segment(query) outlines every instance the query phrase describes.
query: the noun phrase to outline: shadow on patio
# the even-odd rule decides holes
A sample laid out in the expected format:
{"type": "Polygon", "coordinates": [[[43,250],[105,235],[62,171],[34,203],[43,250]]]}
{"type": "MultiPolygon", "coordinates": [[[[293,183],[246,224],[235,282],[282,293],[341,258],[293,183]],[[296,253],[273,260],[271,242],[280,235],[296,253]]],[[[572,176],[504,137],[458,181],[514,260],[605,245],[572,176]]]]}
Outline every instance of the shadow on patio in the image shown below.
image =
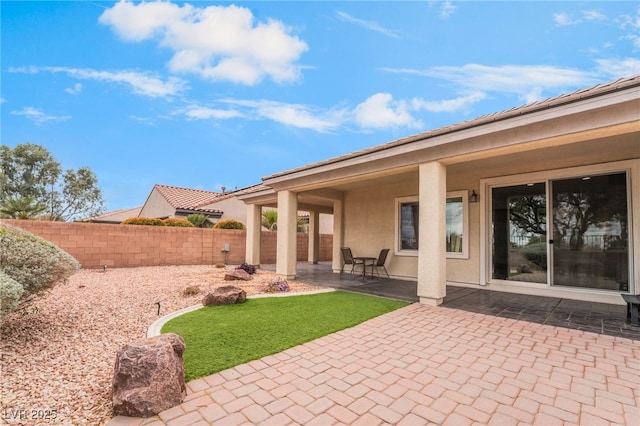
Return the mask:
{"type": "MultiPolygon", "coordinates": [[[[447,286],[447,294],[444,300],[443,307],[514,319],[625,338],[640,340],[640,327],[631,327],[625,320],[627,307],[620,305],[578,301],[567,299],[500,292],[477,288],[447,286]]],[[[363,278],[359,275],[343,274],[336,274],[332,272],[330,263],[322,262],[316,265],[301,262],[297,266],[297,280],[306,283],[411,302],[418,302],[417,282],[382,278],[363,278]]],[[[275,265],[262,265],[265,270],[275,271],[275,265]]]]}

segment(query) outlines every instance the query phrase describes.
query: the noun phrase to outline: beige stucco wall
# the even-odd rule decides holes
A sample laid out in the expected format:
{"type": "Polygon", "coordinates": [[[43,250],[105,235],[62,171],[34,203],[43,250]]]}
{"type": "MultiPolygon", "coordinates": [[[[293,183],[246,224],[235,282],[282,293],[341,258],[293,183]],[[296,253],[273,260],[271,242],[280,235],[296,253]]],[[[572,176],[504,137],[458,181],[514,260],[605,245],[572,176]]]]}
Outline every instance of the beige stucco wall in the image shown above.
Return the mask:
{"type": "MultiPolygon", "coordinates": [[[[416,279],[417,275],[418,259],[417,255],[401,255],[396,252],[396,198],[418,196],[418,181],[405,183],[373,187],[347,193],[345,197],[345,239],[344,244],[351,247],[354,255],[376,257],[380,249],[391,248],[386,266],[390,274],[398,278],[416,279]]],[[[471,284],[479,284],[479,203],[469,204],[469,231],[470,235],[469,254],[469,259],[447,259],[447,281],[452,282],[471,284]]],[[[478,187],[478,181],[463,182],[459,180],[452,183],[448,182],[447,191],[455,191],[478,187]]]]}
{"type": "Polygon", "coordinates": [[[210,208],[217,209],[224,212],[220,220],[232,219],[242,222],[246,227],[247,221],[247,216],[246,207],[245,203],[238,199],[233,197],[215,203],[207,207],[210,208]]]}
{"type": "Polygon", "coordinates": [[[151,217],[156,218],[173,217],[175,210],[167,201],[157,190],[153,189],[148,198],[140,213],[140,217],[151,217]]]}
{"type": "MultiPolygon", "coordinates": [[[[385,248],[391,249],[386,265],[391,275],[398,278],[415,279],[417,275],[417,256],[404,256],[396,254],[396,198],[418,196],[418,184],[417,179],[400,183],[367,187],[345,193],[344,204],[344,245],[351,247],[355,256],[377,256],[380,249],[385,248]]],[[[543,176],[552,177],[561,170],[574,167],[587,165],[597,167],[601,159],[614,161],[629,156],[628,152],[604,152],[591,149],[586,145],[582,151],[576,150],[574,155],[556,150],[554,157],[547,157],[535,154],[527,154],[523,157],[493,158],[465,165],[452,165],[447,168],[447,192],[476,190],[480,197],[488,196],[480,188],[481,180],[502,176],[508,176],[541,171],[543,176]]],[[[469,232],[469,259],[447,259],[447,282],[451,284],[472,285],[481,285],[481,227],[481,203],[469,203],[468,208],[469,232]]],[[[634,265],[640,265],[640,213],[638,197],[632,196],[632,223],[634,227],[634,265]]],[[[631,179],[631,192],[636,195],[640,186],[640,176],[633,175],[631,179]]],[[[640,169],[640,159],[630,161],[636,169],[640,169]]],[[[635,276],[640,276],[636,266],[635,276]]]]}

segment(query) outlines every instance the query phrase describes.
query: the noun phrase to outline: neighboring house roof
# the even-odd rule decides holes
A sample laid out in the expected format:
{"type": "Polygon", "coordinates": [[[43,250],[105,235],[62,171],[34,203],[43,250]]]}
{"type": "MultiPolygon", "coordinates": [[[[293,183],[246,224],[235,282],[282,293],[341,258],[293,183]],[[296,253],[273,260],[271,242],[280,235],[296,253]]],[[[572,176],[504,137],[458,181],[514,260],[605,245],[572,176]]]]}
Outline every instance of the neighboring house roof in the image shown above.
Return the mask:
{"type": "Polygon", "coordinates": [[[162,195],[171,206],[177,210],[201,211],[208,213],[223,213],[220,210],[206,207],[215,202],[228,198],[230,194],[195,189],[183,188],[165,185],[157,184],[153,187],[158,193],[162,195]]]}
{"type": "Polygon", "coordinates": [[[125,220],[132,217],[137,217],[142,209],[142,206],[126,209],[120,209],[108,212],[98,216],[93,217],[89,219],[90,222],[99,223],[120,223],[125,220]]]}
{"type": "MultiPolygon", "coordinates": [[[[640,74],[630,77],[622,78],[612,82],[601,84],[588,88],[550,98],[500,112],[481,116],[471,120],[406,137],[382,144],[292,169],[287,170],[263,177],[263,182],[328,165],[334,164],[408,144],[446,134],[457,132],[475,127],[497,122],[569,104],[610,93],[634,87],[640,85],[640,74]]],[[[266,185],[260,188],[252,188],[242,195],[268,190],[266,185]]]]}

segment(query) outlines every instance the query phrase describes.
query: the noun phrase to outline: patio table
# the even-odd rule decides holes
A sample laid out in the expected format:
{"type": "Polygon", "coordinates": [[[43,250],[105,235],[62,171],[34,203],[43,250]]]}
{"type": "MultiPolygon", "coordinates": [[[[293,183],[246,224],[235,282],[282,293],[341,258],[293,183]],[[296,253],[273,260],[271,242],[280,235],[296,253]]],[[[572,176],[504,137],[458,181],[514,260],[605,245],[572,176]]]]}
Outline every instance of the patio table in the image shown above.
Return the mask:
{"type": "Polygon", "coordinates": [[[371,266],[371,275],[369,276],[373,277],[374,271],[374,267],[375,261],[378,259],[375,257],[364,257],[360,256],[358,257],[354,257],[354,260],[362,262],[363,266],[363,270],[361,276],[365,279],[367,275],[366,270],[368,266],[371,266]]]}

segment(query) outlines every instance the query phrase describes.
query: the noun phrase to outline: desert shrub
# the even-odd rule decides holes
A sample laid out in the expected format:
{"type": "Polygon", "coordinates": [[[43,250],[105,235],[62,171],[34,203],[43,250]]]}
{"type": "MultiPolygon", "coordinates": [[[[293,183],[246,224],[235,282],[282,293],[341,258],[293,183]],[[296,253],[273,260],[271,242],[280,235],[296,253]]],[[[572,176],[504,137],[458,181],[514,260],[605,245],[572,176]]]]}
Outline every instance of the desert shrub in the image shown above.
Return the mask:
{"type": "Polygon", "coordinates": [[[0,324],[5,318],[5,317],[16,309],[22,296],[24,293],[24,289],[21,284],[14,280],[3,272],[0,270],[0,324]]]}
{"type": "Polygon", "coordinates": [[[276,278],[267,283],[266,285],[261,288],[261,291],[268,293],[284,292],[288,292],[290,289],[287,281],[280,278],[276,278]]]}
{"type": "Polygon", "coordinates": [[[198,286],[192,285],[190,286],[188,286],[183,289],[182,294],[185,297],[196,295],[200,293],[200,289],[198,286]]]}
{"type": "Polygon", "coordinates": [[[520,250],[522,254],[527,260],[543,269],[547,269],[547,250],[546,243],[542,242],[538,242],[536,243],[530,244],[523,246],[520,250]]]}
{"type": "Polygon", "coordinates": [[[180,227],[194,227],[194,225],[189,221],[185,219],[173,218],[168,218],[163,220],[165,226],[180,227]]]}
{"type": "Polygon", "coordinates": [[[137,217],[132,217],[134,218],[129,218],[120,223],[122,224],[129,225],[137,225],[158,226],[165,226],[163,220],[155,218],[137,217]]]}
{"type": "Polygon", "coordinates": [[[241,269],[248,273],[250,275],[251,275],[255,274],[256,270],[256,267],[252,265],[250,265],[246,263],[243,263],[236,268],[237,269],[241,269]]]}
{"type": "Polygon", "coordinates": [[[14,227],[0,222],[0,272],[15,282],[3,278],[3,312],[6,301],[7,306],[15,308],[13,300],[18,291],[15,285],[17,282],[22,288],[23,292],[22,296],[27,296],[51,288],[56,284],[65,280],[81,267],[78,261],[66,252],[53,244],[20,228],[14,227]]]}
{"type": "Polygon", "coordinates": [[[236,220],[232,219],[226,219],[218,222],[214,225],[215,230],[216,229],[229,229],[244,230],[245,226],[240,222],[236,220]]]}

